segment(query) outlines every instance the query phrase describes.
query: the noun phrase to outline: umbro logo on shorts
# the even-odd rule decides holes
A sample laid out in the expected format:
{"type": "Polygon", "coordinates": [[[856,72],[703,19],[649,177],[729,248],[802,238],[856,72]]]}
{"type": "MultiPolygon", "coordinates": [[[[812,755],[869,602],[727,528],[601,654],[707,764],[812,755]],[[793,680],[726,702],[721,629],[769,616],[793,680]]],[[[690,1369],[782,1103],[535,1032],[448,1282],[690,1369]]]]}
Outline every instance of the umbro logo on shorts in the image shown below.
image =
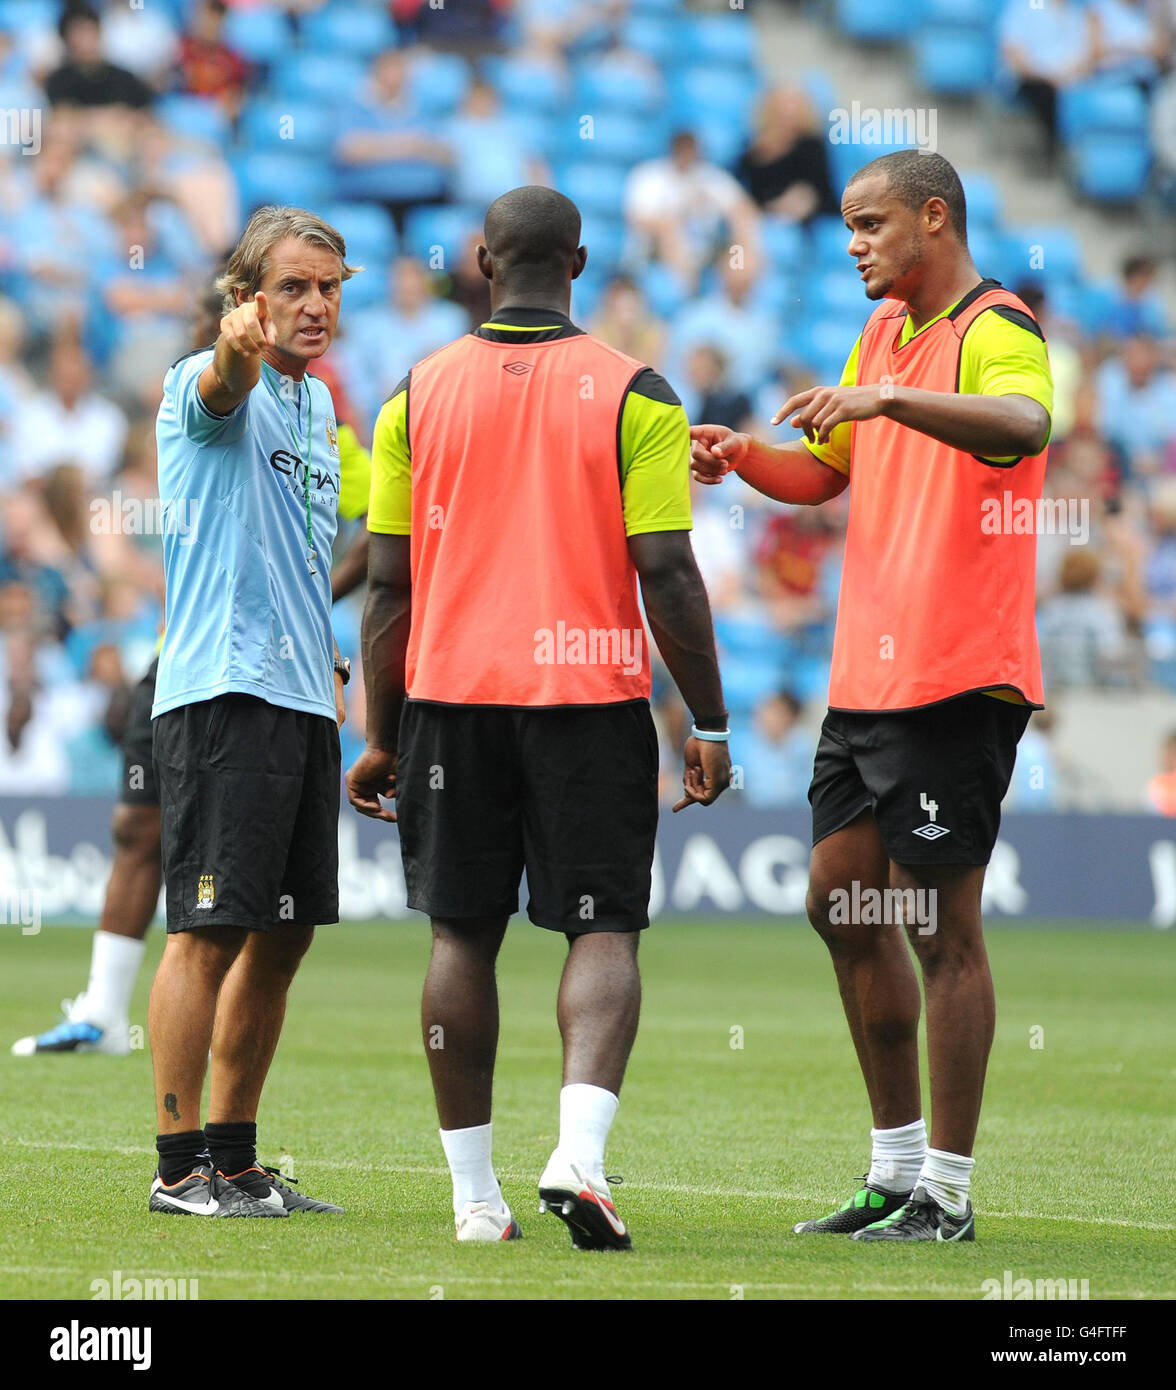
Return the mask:
{"type": "Polygon", "coordinates": [[[912,833],[921,837],[929,841],[933,841],[941,837],[950,833],[949,829],[941,825],[932,823],[928,823],[912,831],[912,833]]]}
{"type": "Polygon", "coordinates": [[[513,361],[503,365],[503,370],[517,376],[524,374],[532,370],[531,365],[525,362],[519,361],[513,361]]]}

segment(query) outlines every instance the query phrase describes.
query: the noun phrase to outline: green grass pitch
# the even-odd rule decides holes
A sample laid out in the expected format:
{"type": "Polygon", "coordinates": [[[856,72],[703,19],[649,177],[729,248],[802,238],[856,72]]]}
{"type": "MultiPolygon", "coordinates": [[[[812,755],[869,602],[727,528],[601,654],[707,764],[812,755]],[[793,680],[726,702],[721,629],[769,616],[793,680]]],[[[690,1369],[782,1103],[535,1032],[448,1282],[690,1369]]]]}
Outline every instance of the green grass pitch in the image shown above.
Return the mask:
{"type": "MultiPolygon", "coordinates": [[[[1091,1299],[1176,1297],[1173,1096],[1176,940],[1158,933],[996,926],[989,933],[999,1011],[976,1173],[977,1244],[899,1248],[791,1235],[793,1222],[829,1211],[848,1195],[867,1161],[869,1117],[824,947],[802,925],[658,924],[642,944],[646,1004],[607,1166],[627,1179],[615,1195],[636,1243],[632,1255],[576,1253],[557,1219],[537,1216],[536,1180],[556,1136],[560,1062],[553,1004],[564,941],[518,921],[511,928],[500,967],[503,1019],[495,1109],[497,1170],[525,1237],[512,1245],[463,1247],[453,1241],[448,1188],[416,1018],[428,930],[417,922],[323,929],[300,974],[260,1120],[261,1155],[269,1162],[288,1154],[306,1191],[346,1205],[345,1217],[295,1217],[284,1223],[202,1221],[149,1215],[146,1196],[154,1165],[149,1056],[11,1058],[7,1047],[17,1036],[51,1026],[59,998],[85,984],[91,934],[66,927],[0,937],[0,1297],[88,1299],[95,1279],[197,1278],[199,1298],[757,1298],[980,1298],[985,1278],[1088,1279],[1091,1299]]],[[[154,929],[131,1020],[145,1025],[147,989],[164,934],[154,929]]]]}

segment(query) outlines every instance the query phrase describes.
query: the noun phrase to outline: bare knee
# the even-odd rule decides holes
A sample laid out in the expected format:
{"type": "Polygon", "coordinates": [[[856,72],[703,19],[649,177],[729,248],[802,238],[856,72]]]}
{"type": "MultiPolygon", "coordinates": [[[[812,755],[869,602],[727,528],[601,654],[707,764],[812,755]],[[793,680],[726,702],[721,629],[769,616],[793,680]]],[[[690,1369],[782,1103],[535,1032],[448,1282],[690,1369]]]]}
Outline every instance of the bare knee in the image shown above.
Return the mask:
{"type": "Polygon", "coordinates": [[[169,934],[165,956],[186,972],[198,974],[210,983],[219,985],[241,951],[245,940],[244,929],[230,927],[204,928],[169,934]]]}
{"type": "Polygon", "coordinates": [[[257,963],[266,975],[292,980],[314,937],[315,930],[314,926],[291,925],[283,924],[267,932],[255,931],[251,933],[245,947],[250,960],[257,963]]]}
{"type": "Polygon", "coordinates": [[[161,857],[161,814],[158,806],[130,805],[121,803],[116,806],[112,820],[112,839],[117,852],[139,862],[159,862],[161,857]]]}

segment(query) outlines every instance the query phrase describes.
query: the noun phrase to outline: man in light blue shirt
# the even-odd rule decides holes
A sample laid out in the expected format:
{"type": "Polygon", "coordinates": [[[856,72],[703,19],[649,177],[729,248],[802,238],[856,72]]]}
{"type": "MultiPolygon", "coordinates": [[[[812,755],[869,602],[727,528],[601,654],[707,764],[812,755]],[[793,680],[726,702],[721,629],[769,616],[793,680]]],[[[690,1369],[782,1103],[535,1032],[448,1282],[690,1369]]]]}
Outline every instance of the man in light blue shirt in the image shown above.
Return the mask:
{"type": "Polygon", "coordinates": [[[256,1162],[256,1119],[260,1094],[280,1036],[287,991],[318,923],[338,921],[339,727],[349,666],[338,658],[331,632],[330,560],[340,489],[338,434],[330,392],[306,368],[327,350],[336,329],[343,281],[350,276],[343,239],[334,228],[299,208],[264,207],[253,214],[218,283],[227,306],[215,347],[188,355],[168,370],[157,425],[167,595],[166,622],[153,710],[153,754],[160,799],[168,939],[152,990],[149,1019],[157,1104],[159,1166],[148,1203],[152,1211],[210,1216],[287,1216],[291,1210],[340,1211],[296,1192],[256,1162]],[[211,1051],[209,1122],[201,1126],[201,1093],[211,1051]]]}

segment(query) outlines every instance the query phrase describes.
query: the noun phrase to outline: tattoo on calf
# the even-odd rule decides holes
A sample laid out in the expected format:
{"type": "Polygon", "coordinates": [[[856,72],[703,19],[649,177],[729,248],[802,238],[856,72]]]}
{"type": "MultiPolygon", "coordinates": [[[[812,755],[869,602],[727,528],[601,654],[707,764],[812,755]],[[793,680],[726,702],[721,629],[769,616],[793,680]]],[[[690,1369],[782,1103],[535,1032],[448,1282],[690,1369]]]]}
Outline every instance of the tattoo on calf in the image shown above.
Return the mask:
{"type": "Polygon", "coordinates": [[[165,1095],[163,1104],[165,1108],[175,1121],[179,1121],[180,1117],[176,1095],[170,1092],[165,1095]]]}

